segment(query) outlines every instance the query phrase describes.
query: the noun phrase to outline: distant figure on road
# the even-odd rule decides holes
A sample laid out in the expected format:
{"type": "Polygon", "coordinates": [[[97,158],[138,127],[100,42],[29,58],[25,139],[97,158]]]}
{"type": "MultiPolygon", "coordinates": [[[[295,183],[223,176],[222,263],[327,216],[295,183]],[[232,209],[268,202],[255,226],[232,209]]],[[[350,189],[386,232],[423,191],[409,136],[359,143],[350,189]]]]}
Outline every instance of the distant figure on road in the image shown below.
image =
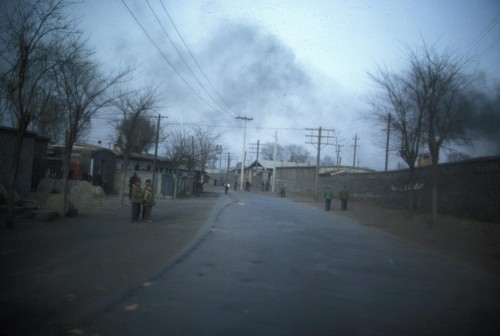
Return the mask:
{"type": "Polygon", "coordinates": [[[227,194],[230,187],[230,184],[229,183],[225,183],[224,187],[225,189],[225,193],[227,194]]]}
{"type": "Polygon", "coordinates": [[[332,201],[333,199],[333,192],[331,186],[328,186],[325,191],[323,195],[323,197],[325,201],[325,210],[328,211],[330,210],[332,201]]]}
{"type": "Polygon", "coordinates": [[[237,183],[235,180],[234,185],[234,191],[237,191],[237,183]]]}
{"type": "Polygon", "coordinates": [[[144,193],[143,217],[143,220],[147,222],[152,222],[151,219],[151,214],[152,208],[155,204],[155,202],[152,185],[151,184],[146,187],[146,191],[144,193]]]}
{"type": "Polygon", "coordinates": [[[346,187],[347,186],[343,186],[339,193],[339,197],[341,201],[341,208],[343,211],[347,210],[347,204],[349,196],[349,193],[346,187]]]}
{"type": "Polygon", "coordinates": [[[130,221],[135,222],[139,221],[139,217],[141,210],[141,205],[143,204],[144,200],[144,194],[142,190],[141,191],[140,181],[141,180],[137,179],[132,186],[131,191],[131,212],[132,217],[130,221]]]}
{"type": "Polygon", "coordinates": [[[281,197],[286,197],[286,186],[285,184],[281,184],[280,188],[279,189],[278,196],[281,197]]]}

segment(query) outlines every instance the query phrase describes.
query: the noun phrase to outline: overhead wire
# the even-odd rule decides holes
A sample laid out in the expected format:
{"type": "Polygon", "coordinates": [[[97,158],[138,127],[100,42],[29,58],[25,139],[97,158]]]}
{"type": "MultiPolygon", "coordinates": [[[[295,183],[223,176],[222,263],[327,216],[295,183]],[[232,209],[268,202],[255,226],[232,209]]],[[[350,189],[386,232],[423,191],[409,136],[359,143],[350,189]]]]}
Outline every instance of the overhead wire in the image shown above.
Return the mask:
{"type": "Polygon", "coordinates": [[[151,42],[158,51],[162,57],[179,77],[196,96],[209,107],[216,112],[221,113],[218,109],[213,106],[203,97],[193,87],[172,63],[154,40],[149,34],[139,20],[134,14],[124,0],[121,1],[128,11],[129,13],[134,19],[141,29],[151,42]]]}
{"type": "Polygon", "coordinates": [[[222,96],[213,85],[212,83],[206,74],[193,54],[184,39],[182,35],[175,24],[169,13],[162,0],[160,0],[160,3],[173,27],[177,33],[184,46],[188,52],[191,58],[194,62],[199,70],[201,72],[205,79],[217,96],[221,101],[227,108],[229,110],[236,116],[238,115],[237,113],[233,111],[229,105],[222,96]]]}
{"type": "MultiPolygon", "coordinates": [[[[148,0],[145,1],[156,19],[162,30],[179,56],[182,61],[194,78],[201,88],[214,103],[225,113],[229,116],[235,116],[230,114],[230,113],[226,111],[226,108],[219,104],[217,101],[210,93],[203,84],[187,62],[165,28],[160,19],[153,8],[148,0]]],[[[180,34],[176,28],[176,30],[180,37],[180,34]]]]}

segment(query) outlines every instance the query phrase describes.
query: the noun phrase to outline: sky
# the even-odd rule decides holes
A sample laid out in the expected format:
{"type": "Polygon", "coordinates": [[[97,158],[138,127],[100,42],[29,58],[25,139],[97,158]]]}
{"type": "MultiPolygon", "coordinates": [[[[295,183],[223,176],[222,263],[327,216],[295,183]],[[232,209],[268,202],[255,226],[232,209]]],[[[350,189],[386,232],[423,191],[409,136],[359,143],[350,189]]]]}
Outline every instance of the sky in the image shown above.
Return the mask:
{"type": "MultiPolygon", "coordinates": [[[[449,50],[468,59],[467,72],[485,74],[481,89],[487,91],[500,84],[500,0],[378,0],[309,0],[85,0],[71,8],[72,14],[81,18],[80,28],[88,38],[89,46],[95,49],[97,59],[108,72],[130,67],[134,68],[129,85],[137,88],[156,87],[160,98],[157,114],[163,115],[162,129],[182,124],[188,127],[197,125],[206,126],[221,134],[220,142],[224,152],[231,152],[240,162],[243,154],[244,121],[235,117],[253,118],[246,122],[246,139],[247,161],[255,158],[249,144],[278,142],[282,146],[289,144],[301,145],[314,155],[317,148],[310,141],[308,129],[333,129],[341,147],[342,164],[352,165],[356,147],[356,166],[382,170],[385,163],[385,126],[372,123],[370,117],[374,112],[371,103],[377,89],[368,74],[375,74],[380,66],[396,70],[405,66],[407,49],[421,47],[424,43],[442,50],[449,50]],[[354,148],[354,136],[358,139],[354,148]]],[[[88,143],[109,143],[114,131],[108,120],[96,119],[88,139],[88,143]]],[[[488,155],[496,147],[491,143],[478,141],[473,147],[463,150],[474,156],[488,155]]],[[[335,157],[335,146],[325,145],[321,155],[335,157]]],[[[388,168],[395,168],[401,160],[392,154],[388,168]]]]}

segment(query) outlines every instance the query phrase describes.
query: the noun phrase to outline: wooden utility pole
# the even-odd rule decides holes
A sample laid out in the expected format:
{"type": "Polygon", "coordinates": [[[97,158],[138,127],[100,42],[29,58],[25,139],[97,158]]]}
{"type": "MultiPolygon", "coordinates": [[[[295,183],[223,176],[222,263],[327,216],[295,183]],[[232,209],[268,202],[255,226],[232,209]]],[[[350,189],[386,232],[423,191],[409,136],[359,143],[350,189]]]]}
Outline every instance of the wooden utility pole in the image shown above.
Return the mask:
{"type": "Polygon", "coordinates": [[[330,135],[330,132],[334,133],[334,129],[322,129],[322,126],[317,129],[311,129],[309,128],[305,130],[311,131],[311,134],[305,136],[310,138],[308,144],[312,144],[316,146],[317,150],[316,166],[315,179],[315,198],[317,199],[319,194],[318,193],[318,186],[319,172],[320,164],[321,148],[328,145],[333,145],[333,143],[330,143],[330,139],[336,138],[332,135],[330,135]],[[323,131],[325,131],[326,135],[323,134],[323,131]],[[323,142],[322,140],[326,140],[323,142]]]}
{"type": "Polygon", "coordinates": [[[358,146],[359,148],[359,145],[357,145],[357,141],[360,140],[357,135],[357,133],[353,139],[355,141],[354,144],[354,150],[353,163],[353,167],[357,166],[355,165],[356,161],[356,151],[358,146]]]}
{"type": "Polygon", "coordinates": [[[246,145],[246,125],[247,121],[249,121],[253,120],[253,118],[243,117],[239,116],[235,118],[243,120],[244,124],[243,144],[242,151],[242,157],[240,173],[240,191],[243,191],[244,169],[244,167],[246,155],[246,149],[245,151],[246,145]]]}
{"type": "MultiPolygon", "coordinates": [[[[157,161],[157,157],[159,140],[160,122],[160,121],[162,117],[160,113],[157,118],[157,127],[156,131],[155,148],[154,153],[153,170],[152,179],[153,193],[156,193],[157,190],[156,185],[156,181],[157,161]]],[[[164,117],[162,118],[166,118],[168,117],[164,117]]]]}

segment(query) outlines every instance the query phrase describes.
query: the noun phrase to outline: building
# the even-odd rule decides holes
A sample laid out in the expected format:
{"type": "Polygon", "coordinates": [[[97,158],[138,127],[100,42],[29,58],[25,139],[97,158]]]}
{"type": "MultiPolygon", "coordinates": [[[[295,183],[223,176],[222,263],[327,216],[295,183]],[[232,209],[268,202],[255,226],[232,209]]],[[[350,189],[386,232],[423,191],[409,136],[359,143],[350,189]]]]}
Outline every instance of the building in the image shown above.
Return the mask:
{"type": "MultiPolygon", "coordinates": [[[[46,155],[47,149],[49,142],[49,138],[41,136],[33,132],[27,131],[23,141],[15,186],[17,192],[21,194],[29,192],[35,189],[39,181],[45,176],[47,160],[46,155]]],[[[11,179],[13,163],[15,157],[14,148],[15,141],[17,141],[18,133],[17,129],[0,126],[0,141],[2,148],[3,159],[0,163],[0,183],[7,187],[11,179]]]]}

